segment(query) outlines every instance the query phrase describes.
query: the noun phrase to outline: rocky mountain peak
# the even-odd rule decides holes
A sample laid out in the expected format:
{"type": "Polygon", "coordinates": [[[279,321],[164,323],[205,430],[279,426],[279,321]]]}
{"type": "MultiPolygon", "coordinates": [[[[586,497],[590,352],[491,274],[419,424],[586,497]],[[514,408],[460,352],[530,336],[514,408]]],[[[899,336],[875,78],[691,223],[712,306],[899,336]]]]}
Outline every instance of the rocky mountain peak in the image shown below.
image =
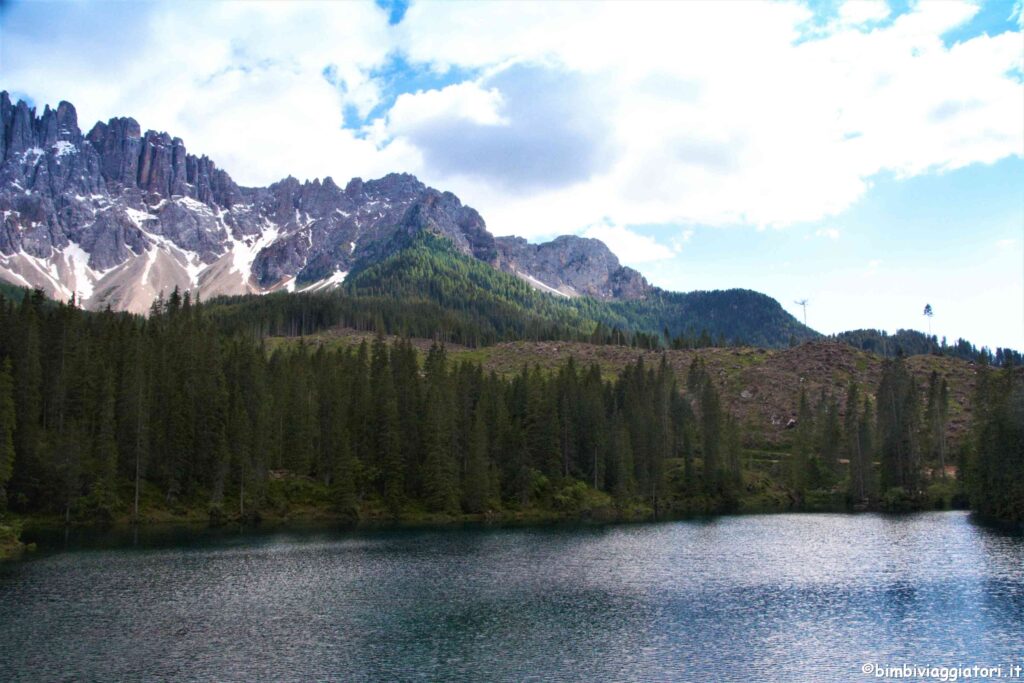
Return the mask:
{"type": "Polygon", "coordinates": [[[600,240],[569,235],[564,235],[546,243],[532,244],[520,237],[500,237],[495,240],[499,255],[498,264],[500,268],[530,281],[535,280],[566,296],[589,296],[600,299],[638,299],[646,296],[651,288],[641,274],[630,268],[622,266],[616,256],[600,240]]]}
{"type": "Polygon", "coordinates": [[[355,264],[385,257],[414,234],[426,231],[448,239],[463,253],[519,275],[538,289],[566,296],[586,295],[604,298],[638,298],[649,288],[637,272],[624,268],[600,241],[566,236],[540,246],[513,238],[494,239],[480,214],[451,193],[429,188],[409,173],[392,173],[376,180],[351,179],[343,189],[330,177],[304,182],[289,176],[267,187],[240,187],[208,157],[189,154],[183,140],[164,131],[146,130],[133,118],[117,117],[96,124],[83,137],[74,107],[66,101],[37,115],[23,100],[14,105],[5,91],[0,97],[0,277],[23,286],[41,287],[54,297],[67,299],[73,294],[87,306],[146,311],[155,297],[176,287],[201,290],[203,296],[294,289],[319,289],[339,284],[355,264]]]}

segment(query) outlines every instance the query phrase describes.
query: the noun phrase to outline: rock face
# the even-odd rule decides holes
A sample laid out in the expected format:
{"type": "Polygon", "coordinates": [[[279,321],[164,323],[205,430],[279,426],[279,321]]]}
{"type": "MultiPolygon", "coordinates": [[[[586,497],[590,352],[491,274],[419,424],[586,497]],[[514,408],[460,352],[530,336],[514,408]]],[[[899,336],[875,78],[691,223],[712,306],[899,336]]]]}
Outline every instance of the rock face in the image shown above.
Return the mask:
{"type": "Polygon", "coordinates": [[[606,298],[642,298],[650,287],[638,273],[622,266],[600,241],[565,236],[543,245],[531,245],[518,238],[493,238],[480,215],[452,194],[431,189],[409,174],[392,174],[378,180],[353,179],[342,189],[330,178],[301,183],[290,176],[265,188],[240,187],[207,157],[189,154],[182,140],[161,132],[143,130],[133,118],[114,118],[82,135],[74,107],[65,101],[38,114],[23,101],[13,104],[5,91],[0,96],[0,277],[18,285],[43,288],[49,296],[66,300],[73,296],[85,307],[145,312],[156,297],[176,287],[197,291],[203,296],[327,288],[339,284],[357,261],[381,259],[402,242],[396,238],[425,230],[449,238],[462,252],[524,278],[539,289],[569,296],[584,295],[606,298]]]}
{"type": "Polygon", "coordinates": [[[565,235],[543,244],[530,244],[525,239],[516,237],[502,237],[495,240],[499,254],[497,264],[501,269],[519,276],[532,284],[540,283],[546,288],[566,296],[587,296],[600,299],[636,299],[645,297],[651,288],[640,273],[630,268],[621,266],[616,256],[600,240],[565,235]]]}

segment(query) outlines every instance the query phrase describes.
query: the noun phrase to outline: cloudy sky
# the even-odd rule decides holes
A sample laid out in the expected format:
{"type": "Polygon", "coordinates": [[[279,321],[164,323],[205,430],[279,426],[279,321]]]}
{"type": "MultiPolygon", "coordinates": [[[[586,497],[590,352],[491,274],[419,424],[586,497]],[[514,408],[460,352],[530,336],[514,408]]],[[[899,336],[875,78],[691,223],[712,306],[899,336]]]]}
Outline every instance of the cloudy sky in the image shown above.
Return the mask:
{"type": "Polygon", "coordinates": [[[410,171],[429,184],[453,191],[481,212],[492,232],[543,240],[564,232],[598,237],[657,285],[678,290],[744,287],[766,292],[800,317],[796,299],[809,299],[808,323],[826,333],[861,327],[926,329],[924,304],[934,306],[933,332],[992,346],[1024,347],[1024,44],[1019,1],[982,3],[957,0],[747,3],[738,0],[718,3],[336,2],[0,3],[0,87],[37,105],[74,102],[83,127],[116,115],[133,115],[141,125],[182,137],[191,152],[209,155],[241,184],[264,184],[284,177],[374,178],[391,171],[410,171]]]}

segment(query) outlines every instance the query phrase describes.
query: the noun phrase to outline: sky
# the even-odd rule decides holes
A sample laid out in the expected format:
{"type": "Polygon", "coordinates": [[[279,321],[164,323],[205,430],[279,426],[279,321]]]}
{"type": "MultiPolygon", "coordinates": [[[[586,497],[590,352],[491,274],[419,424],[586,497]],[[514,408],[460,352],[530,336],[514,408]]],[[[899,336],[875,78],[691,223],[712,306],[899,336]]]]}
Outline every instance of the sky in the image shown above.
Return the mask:
{"type": "Polygon", "coordinates": [[[83,129],[114,116],[133,116],[144,127],[182,137],[190,152],[208,155],[243,185],[263,185],[291,174],[299,179],[364,177],[407,171],[478,209],[495,235],[517,234],[538,242],[566,233],[602,238],[619,257],[658,286],[681,291],[742,287],[765,292],[800,317],[827,334],[855,328],[917,329],[990,346],[1024,349],[1024,40],[1021,1],[851,0],[844,2],[442,2],[22,2],[0,1],[0,87],[40,107],[66,100],[75,103],[83,129]],[[926,303],[935,311],[930,321],[922,315],[926,303]]]}

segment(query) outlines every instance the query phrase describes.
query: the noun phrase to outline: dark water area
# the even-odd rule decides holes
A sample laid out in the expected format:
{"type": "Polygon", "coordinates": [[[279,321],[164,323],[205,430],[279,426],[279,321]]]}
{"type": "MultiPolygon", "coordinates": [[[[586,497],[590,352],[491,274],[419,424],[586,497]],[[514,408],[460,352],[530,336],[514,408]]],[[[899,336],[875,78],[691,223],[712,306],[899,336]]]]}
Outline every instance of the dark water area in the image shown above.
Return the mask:
{"type": "Polygon", "coordinates": [[[964,512],[896,516],[827,514],[752,515],[652,524],[491,528],[483,526],[349,531],[313,528],[239,530],[184,528],[107,532],[28,532],[41,548],[23,560],[0,563],[0,681],[344,681],[379,680],[550,681],[851,681],[892,680],[874,673],[873,666],[1002,666],[1005,679],[1024,661],[1024,537],[980,525],[964,512]]]}

